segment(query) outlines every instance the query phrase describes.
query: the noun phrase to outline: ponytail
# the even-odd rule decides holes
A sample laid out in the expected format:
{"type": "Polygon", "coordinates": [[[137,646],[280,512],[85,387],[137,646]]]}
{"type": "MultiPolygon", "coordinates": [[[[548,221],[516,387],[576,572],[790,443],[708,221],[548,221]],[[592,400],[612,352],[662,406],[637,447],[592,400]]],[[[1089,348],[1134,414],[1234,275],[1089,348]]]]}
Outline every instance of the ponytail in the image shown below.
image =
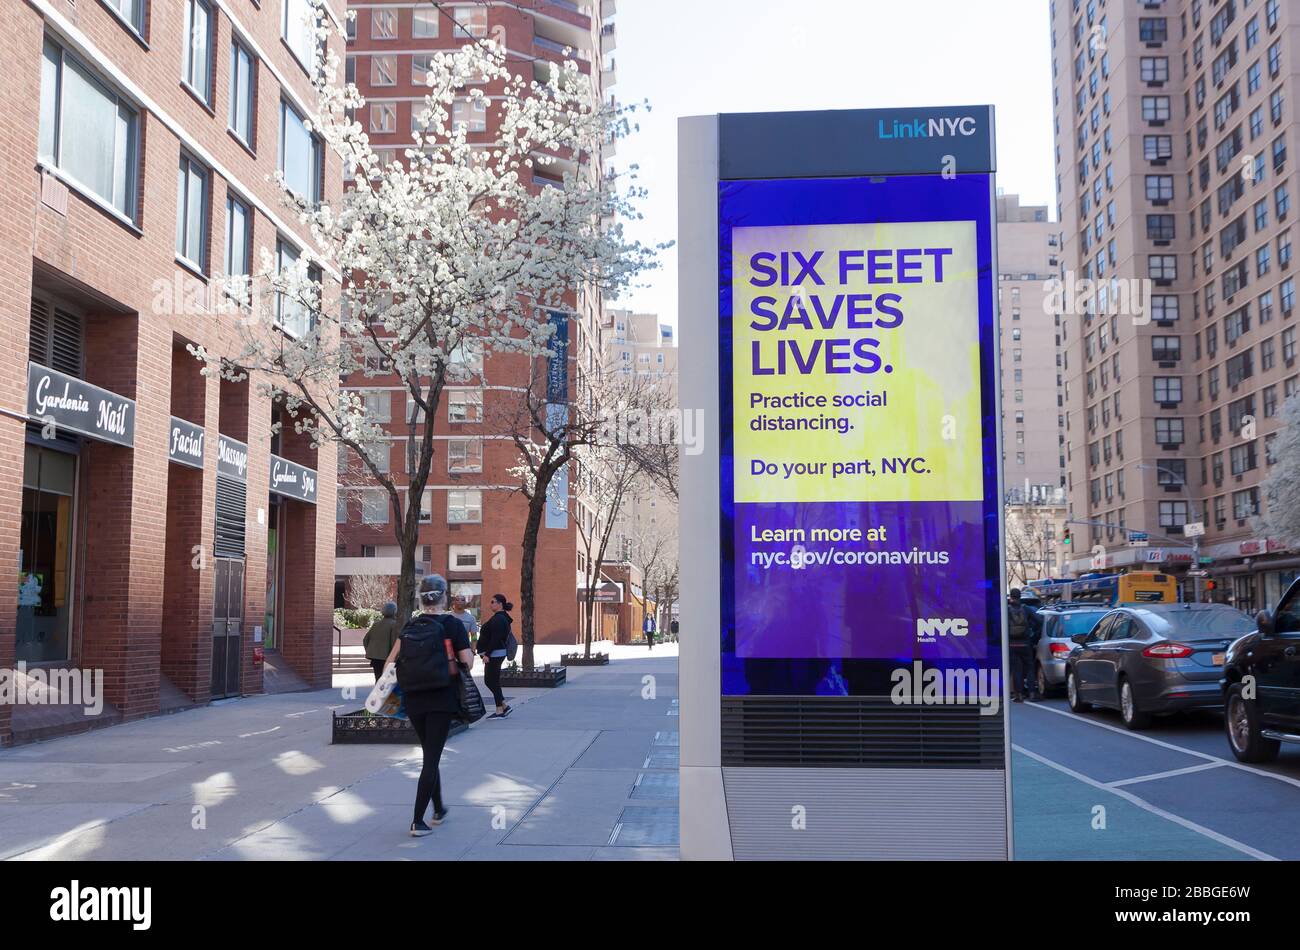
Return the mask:
{"type": "Polygon", "coordinates": [[[497,594],[492,599],[500,603],[505,611],[510,611],[514,609],[514,605],[506,599],[505,595],[497,594]]]}

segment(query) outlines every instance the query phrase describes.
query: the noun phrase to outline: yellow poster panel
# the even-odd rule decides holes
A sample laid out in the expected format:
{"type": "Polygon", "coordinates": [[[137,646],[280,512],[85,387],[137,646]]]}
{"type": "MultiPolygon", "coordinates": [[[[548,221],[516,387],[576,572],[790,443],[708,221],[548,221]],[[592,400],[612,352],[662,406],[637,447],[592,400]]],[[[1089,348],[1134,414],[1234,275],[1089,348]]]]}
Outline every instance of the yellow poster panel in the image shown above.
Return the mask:
{"type": "Polygon", "coordinates": [[[976,223],[947,221],[734,228],[732,282],[734,473],[735,502],[957,501],[982,499],[976,223]]]}

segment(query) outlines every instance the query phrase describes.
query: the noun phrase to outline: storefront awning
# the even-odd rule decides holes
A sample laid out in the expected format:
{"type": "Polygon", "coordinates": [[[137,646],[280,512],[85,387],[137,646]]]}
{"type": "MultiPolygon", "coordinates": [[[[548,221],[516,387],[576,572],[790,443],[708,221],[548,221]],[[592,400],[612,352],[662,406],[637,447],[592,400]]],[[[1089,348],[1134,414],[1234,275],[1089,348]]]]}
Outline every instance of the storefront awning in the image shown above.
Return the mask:
{"type": "Polygon", "coordinates": [[[79,378],[65,374],[33,362],[29,362],[27,398],[27,413],[30,420],[38,425],[53,424],[57,430],[65,430],[96,440],[133,448],[136,404],[134,400],[93,385],[79,378]]]}

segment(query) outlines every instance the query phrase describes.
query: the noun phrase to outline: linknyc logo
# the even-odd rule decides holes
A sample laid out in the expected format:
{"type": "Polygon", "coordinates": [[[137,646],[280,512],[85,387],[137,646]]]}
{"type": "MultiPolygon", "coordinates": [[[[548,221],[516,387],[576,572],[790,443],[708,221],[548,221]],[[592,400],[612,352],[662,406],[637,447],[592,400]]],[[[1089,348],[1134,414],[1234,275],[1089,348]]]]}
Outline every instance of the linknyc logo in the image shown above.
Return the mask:
{"type": "Polygon", "coordinates": [[[969,116],[958,117],[919,118],[908,121],[893,120],[888,125],[885,119],[878,120],[878,135],[879,139],[934,138],[974,135],[977,130],[976,118],[969,116]]]}

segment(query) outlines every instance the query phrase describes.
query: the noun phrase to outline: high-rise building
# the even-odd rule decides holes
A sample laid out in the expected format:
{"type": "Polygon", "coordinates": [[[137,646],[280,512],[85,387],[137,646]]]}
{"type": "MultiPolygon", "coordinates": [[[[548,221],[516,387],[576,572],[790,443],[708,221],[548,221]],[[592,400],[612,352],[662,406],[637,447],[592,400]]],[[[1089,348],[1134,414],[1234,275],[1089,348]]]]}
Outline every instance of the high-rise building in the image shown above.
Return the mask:
{"type": "MultiPolygon", "coordinates": [[[[1275,0],[1116,3],[1053,0],[1051,22],[1065,358],[1067,484],[1075,530],[1073,569],[1145,569],[1180,572],[1206,558],[1214,595],[1248,611],[1273,602],[1300,562],[1260,530],[1261,482],[1269,471],[1281,403],[1297,389],[1295,291],[1292,263],[1296,79],[1300,49],[1300,7],[1275,0]]],[[[1209,589],[1192,577],[1184,590],[1209,589]]]]}
{"type": "MultiPolygon", "coordinates": [[[[626,607],[619,612],[618,640],[623,643],[639,635],[645,612],[656,613],[656,621],[661,627],[670,619],[675,597],[678,543],[676,498],[649,479],[643,477],[619,508],[611,536],[610,571],[627,577],[626,607]]],[[[652,381],[660,395],[655,400],[657,418],[646,419],[642,438],[659,440],[664,445],[671,439],[681,439],[683,422],[678,410],[678,361],[674,327],[653,313],[639,313],[624,309],[606,308],[602,327],[603,357],[606,373],[637,374],[652,381]]]]}
{"type": "MultiPolygon", "coordinates": [[[[414,144],[411,125],[424,108],[424,76],[432,55],[489,37],[505,48],[512,71],[529,70],[540,81],[567,59],[572,59],[601,100],[614,81],[615,32],[612,0],[578,3],[565,0],[426,2],[379,0],[355,4],[346,60],[347,79],[355,81],[367,104],[359,117],[382,158],[393,161],[414,144]]],[[[509,434],[493,430],[492,421],[530,380],[530,362],[519,354],[469,354],[477,380],[447,387],[436,423],[434,466],[422,503],[423,519],[416,570],[446,575],[453,595],[466,599],[475,614],[498,591],[518,603],[521,556],[528,502],[519,492],[518,451],[509,434]]],[[[571,489],[567,503],[551,514],[540,530],[535,568],[535,636],[538,643],[574,643],[579,630],[577,518],[584,517],[582,493],[571,489]]],[[[347,453],[340,462],[336,596],[340,605],[347,596],[349,577],[360,575],[397,576],[401,566],[386,492],[347,476],[347,453]]],[[[599,366],[601,297],[593,288],[577,288],[568,301],[567,376],[572,381],[578,369],[599,366]]],[[[344,386],[362,392],[377,422],[408,419],[406,394],[396,377],[357,374],[344,386]]],[[[499,114],[467,96],[453,107],[452,121],[467,125],[470,142],[490,143],[498,133],[499,114]]],[[[406,462],[402,435],[390,438],[390,468],[400,483],[406,462]]],[[[559,177],[538,167],[532,174],[536,188],[563,187],[559,177]]],[[[614,148],[610,144],[602,154],[590,156],[588,171],[597,175],[614,148]]],[[[500,81],[480,85],[489,100],[500,81]]],[[[566,472],[568,484],[575,490],[581,480],[566,472]]]]}
{"type": "Polygon", "coordinates": [[[1059,575],[1065,517],[1064,421],[1060,318],[1048,291],[1059,268],[1059,227],[1049,219],[1047,206],[1023,206],[1016,194],[999,194],[997,200],[999,279],[999,306],[1003,460],[1007,513],[1006,561],[1010,584],[1059,575]]]}
{"type": "MultiPolygon", "coordinates": [[[[316,96],[309,73],[319,49],[306,21],[307,0],[262,4],[204,0],[31,0],[6,6],[4,50],[6,80],[0,87],[0,203],[3,207],[0,360],[0,560],[11,567],[0,574],[0,677],[24,664],[18,687],[43,705],[0,703],[0,745],[272,688],[272,678],[320,688],[330,683],[334,485],[313,476],[336,465],[332,449],[270,427],[284,415],[251,384],[202,375],[191,346],[219,356],[238,354],[244,312],[227,297],[224,275],[253,275],[264,249],[282,260],[312,255],[311,235],[283,205],[277,171],[300,196],[333,201],[341,192],[341,170],[304,123],[316,96]],[[74,684],[102,674],[104,711],[86,716],[74,684]],[[46,692],[51,667],[71,671],[46,692]]],[[[300,334],[311,315],[293,310],[257,332],[300,334]]],[[[341,25],[344,4],[335,0],[326,13],[341,25]]]]}

